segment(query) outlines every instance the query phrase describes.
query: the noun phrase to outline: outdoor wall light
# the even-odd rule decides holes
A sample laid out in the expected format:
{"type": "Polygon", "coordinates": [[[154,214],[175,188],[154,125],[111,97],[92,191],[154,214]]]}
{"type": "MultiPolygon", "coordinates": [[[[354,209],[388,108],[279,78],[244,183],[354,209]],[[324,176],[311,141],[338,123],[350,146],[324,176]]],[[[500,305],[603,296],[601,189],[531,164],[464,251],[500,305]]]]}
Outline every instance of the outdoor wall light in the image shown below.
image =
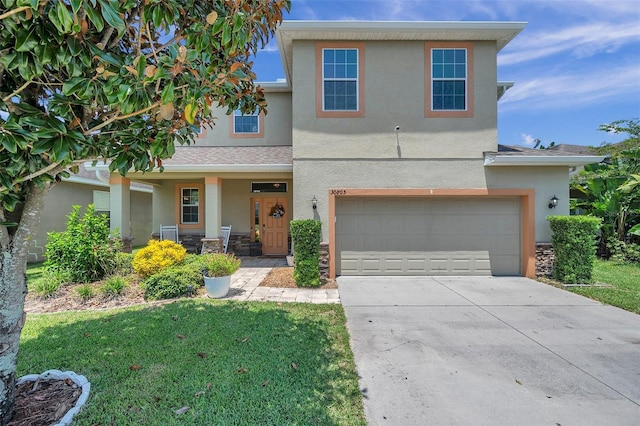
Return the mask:
{"type": "Polygon", "coordinates": [[[549,209],[553,209],[553,208],[557,207],[559,199],[554,195],[550,200],[548,207],[549,209]]]}
{"type": "Polygon", "coordinates": [[[312,207],[315,211],[317,208],[317,199],[314,194],[314,196],[311,200],[312,204],[312,207]]]}

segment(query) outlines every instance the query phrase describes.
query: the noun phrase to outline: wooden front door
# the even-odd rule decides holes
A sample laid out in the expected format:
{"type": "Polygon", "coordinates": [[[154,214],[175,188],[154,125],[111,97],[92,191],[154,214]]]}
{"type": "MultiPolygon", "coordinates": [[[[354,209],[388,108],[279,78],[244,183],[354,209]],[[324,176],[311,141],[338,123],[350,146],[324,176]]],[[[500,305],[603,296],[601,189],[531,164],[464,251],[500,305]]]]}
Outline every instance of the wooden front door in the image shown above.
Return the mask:
{"type": "Polygon", "coordinates": [[[288,254],[288,242],[289,220],[288,218],[289,210],[286,199],[282,198],[261,198],[260,209],[261,231],[260,239],[262,242],[262,253],[265,255],[284,255],[288,254]],[[272,212],[277,205],[282,207],[283,215],[279,217],[277,212],[275,216],[271,215],[272,212]]]}

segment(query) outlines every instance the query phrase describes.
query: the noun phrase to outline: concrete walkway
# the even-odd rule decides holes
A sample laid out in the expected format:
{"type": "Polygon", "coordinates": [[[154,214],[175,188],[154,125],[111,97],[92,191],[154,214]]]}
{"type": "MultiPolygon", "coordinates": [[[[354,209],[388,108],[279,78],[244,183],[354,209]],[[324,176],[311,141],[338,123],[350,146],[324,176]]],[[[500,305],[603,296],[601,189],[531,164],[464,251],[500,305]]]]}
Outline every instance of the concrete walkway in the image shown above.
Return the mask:
{"type": "Polygon", "coordinates": [[[241,257],[241,268],[232,277],[231,287],[228,296],[223,299],[246,301],[294,302],[323,304],[328,303],[341,303],[337,289],[316,289],[259,287],[259,285],[271,270],[276,267],[287,267],[285,258],[257,257],[241,257]]]}
{"type": "Polygon", "coordinates": [[[365,414],[370,425],[640,425],[640,316],[529,279],[517,277],[339,277],[338,282],[364,399],[365,414]]]}

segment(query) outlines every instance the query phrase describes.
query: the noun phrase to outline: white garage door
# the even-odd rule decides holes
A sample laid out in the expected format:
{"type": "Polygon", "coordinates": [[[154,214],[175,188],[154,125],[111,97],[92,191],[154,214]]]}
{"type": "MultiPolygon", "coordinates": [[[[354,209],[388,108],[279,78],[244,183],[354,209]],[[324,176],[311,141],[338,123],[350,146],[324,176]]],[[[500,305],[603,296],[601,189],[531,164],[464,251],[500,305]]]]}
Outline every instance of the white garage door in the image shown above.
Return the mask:
{"type": "Polygon", "coordinates": [[[338,198],[336,208],[336,263],[338,275],[520,275],[520,203],[518,198],[484,198],[338,198]]]}

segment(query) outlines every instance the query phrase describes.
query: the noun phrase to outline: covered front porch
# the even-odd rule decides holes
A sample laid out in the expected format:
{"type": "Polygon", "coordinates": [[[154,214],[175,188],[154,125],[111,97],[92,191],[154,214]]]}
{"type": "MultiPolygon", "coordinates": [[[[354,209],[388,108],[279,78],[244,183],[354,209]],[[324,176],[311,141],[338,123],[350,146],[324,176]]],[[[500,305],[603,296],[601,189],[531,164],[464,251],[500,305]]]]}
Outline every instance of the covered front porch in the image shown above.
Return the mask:
{"type": "MultiPolygon", "coordinates": [[[[136,201],[130,190],[131,183],[135,181],[147,184],[153,188],[152,199],[152,215],[149,219],[149,239],[159,238],[161,225],[178,225],[179,241],[191,252],[199,253],[203,243],[221,238],[221,226],[232,226],[228,250],[242,256],[261,255],[283,256],[290,252],[289,222],[293,217],[293,183],[290,145],[265,147],[178,147],[173,158],[164,162],[164,172],[129,173],[126,178],[116,174],[110,175],[111,230],[118,229],[124,240],[130,235],[130,208],[136,201]],[[252,161],[245,165],[239,161],[252,161]]],[[[147,242],[135,242],[139,245],[147,242]]]]}

